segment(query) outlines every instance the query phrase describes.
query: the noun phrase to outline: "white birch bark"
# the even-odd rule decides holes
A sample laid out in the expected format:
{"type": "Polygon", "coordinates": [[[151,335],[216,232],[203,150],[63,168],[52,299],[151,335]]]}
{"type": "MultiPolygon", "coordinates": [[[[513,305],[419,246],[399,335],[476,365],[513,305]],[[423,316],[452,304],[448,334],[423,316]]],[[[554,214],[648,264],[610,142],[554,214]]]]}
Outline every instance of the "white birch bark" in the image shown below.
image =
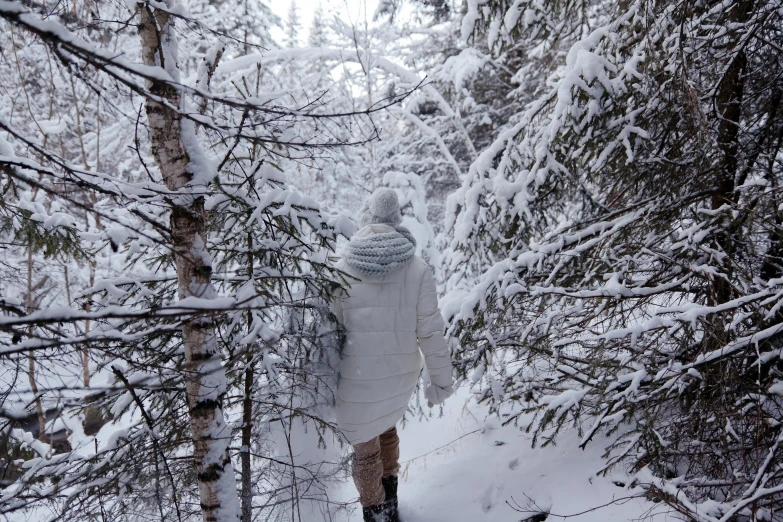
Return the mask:
{"type": "MultiPolygon", "coordinates": [[[[238,520],[238,499],[236,481],[229,453],[231,431],[224,418],[222,400],[226,390],[226,377],[218,350],[214,321],[208,314],[191,319],[183,325],[182,336],[186,361],[186,386],[194,450],[194,462],[204,522],[234,522],[238,520]]],[[[201,190],[210,178],[209,168],[198,145],[193,124],[182,118],[177,112],[151,100],[146,100],[146,109],[151,138],[152,151],[168,189],[180,193],[172,198],[170,224],[178,280],[179,298],[213,298],[216,294],[211,282],[211,261],[205,248],[207,217],[201,190]]],[[[144,65],[163,67],[175,81],[179,81],[177,62],[177,45],[173,17],[149,4],[139,4],[140,32],[144,65]]],[[[147,86],[156,95],[166,99],[172,106],[184,108],[185,101],[177,89],[158,81],[150,81],[147,86]]],[[[170,0],[165,5],[172,7],[170,0]]]]}

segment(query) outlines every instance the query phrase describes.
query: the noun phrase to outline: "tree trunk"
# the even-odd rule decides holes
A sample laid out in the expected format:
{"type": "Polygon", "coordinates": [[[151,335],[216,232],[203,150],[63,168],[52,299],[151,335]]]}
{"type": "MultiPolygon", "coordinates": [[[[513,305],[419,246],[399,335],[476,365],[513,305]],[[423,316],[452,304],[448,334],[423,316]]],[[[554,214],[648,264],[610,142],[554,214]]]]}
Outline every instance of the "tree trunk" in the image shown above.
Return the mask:
{"type": "MultiPolygon", "coordinates": [[[[738,171],[739,159],[740,122],[742,115],[742,107],[745,83],[745,70],[747,63],[747,57],[744,50],[740,50],[733,57],[718,85],[715,102],[718,123],[717,134],[717,144],[722,154],[721,163],[716,171],[716,178],[711,204],[713,210],[732,203],[735,189],[735,181],[738,171]]],[[[752,8],[752,2],[747,1],[734,4],[731,16],[732,21],[740,25],[745,23],[752,8]]],[[[721,278],[717,278],[714,304],[726,303],[730,298],[730,285],[721,278]]],[[[729,231],[719,233],[718,246],[730,257],[733,251],[729,231]]]]}
{"type": "MultiPolygon", "coordinates": [[[[194,464],[197,475],[202,513],[204,522],[233,522],[238,520],[238,501],[235,477],[229,454],[231,431],[224,419],[222,403],[226,388],[226,376],[220,360],[214,321],[208,313],[187,320],[182,326],[182,340],[185,354],[186,374],[186,388],[194,450],[194,464]]],[[[178,280],[179,298],[213,298],[216,294],[211,282],[211,262],[206,251],[206,235],[207,217],[202,196],[192,195],[194,185],[201,182],[197,165],[191,163],[190,156],[198,153],[195,132],[192,126],[182,119],[179,112],[148,99],[146,109],[151,139],[151,148],[167,189],[181,193],[171,198],[170,230],[178,280]]],[[[175,81],[179,81],[174,20],[165,12],[155,9],[148,4],[139,4],[139,29],[145,66],[162,66],[175,81]]],[[[183,108],[183,100],[176,88],[159,81],[150,81],[147,86],[153,94],[168,101],[171,106],[183,108]]]]}
{"type": "MultiPolygon", "coordinates": [[[[91,375],[89,365],[90,361],[89,356],[89,349],[86,345],[81,348],[81,355],[83,375],[83,381],[85,388],[89,388],[91,375]]],[[[92,260],[89,264],[90,270],[89,287],[92,288],[95,283],[95,271],[96,265],[92,260]]],[[[91,326],[91,322],[88,317],[85,322],[85,335],[89,334],[91,326]]],[[[85,311],[89,314],[92,310],[91,302],[88,300],[85,306],[85,311]]]]}
{"type": "MultiPolygon", "coordinates": [[[[735,184],[739,163],[740,124],[745,83],[745,71],[747,63],[747,57],[744,50],[740,49],[731,59],[717,89],[715,100],[718,124],[717,129],[717,144],[722,154],[721,161],[716,170],[716,178],[711,203],[713,210],[733,203],[735,184]]],[[[711,282],[707,297],[709,305],[716,306],[732,299],[732,274],[732,256],[734,252],[734,233],[731,229],[729,215],[723,219],[725,224],[715,235],[714,248],[726,255],[723,268],[727,278],[715,277],[711,282]]],[[[706,348],[711,350],[721,346],[728,342],[728,335],[725,323],[731,319],[721,314],[715,314],[708,329],[709,335],[705,336],[706,348]]],[[[729,16],[734,23],[741,24],[745,23],[752,8],[752,1],[735,3],[729,16]]]]}
{"type": "MultiPolygon", "coordinates": [[[[241,468],[241,522],[252,522],[252,491],[251,458],[250,450],[252,433],[252,408],[253,404],[252,393],[254,377],[253,360],[251,351],[247,349],[244,382],[243,413],[241,468]]],[[[252,235],[248,233],[248,280],[252,283],[254,274],[253,267],[253,244],[252,235]]],[[[252,311],[247,311],[248,330],[252,330],[252,311]]]]}
{"type": "MultiPolygon", "coordinates": [[[[40,397],[35,374],[35,361],[34,350],[28,351],[28,376],[31,392],[34,398],[34,403],[39,426],[38,437],[40,441],[46,442],[46,421],[40,397]]],[[[33,279],[33,273],[34,263],[32,245],[28,245],[27,272],[27,290],[26,301],[27,313],[30,314],[34,312],[33,279]]],[[[28,335],[31,340],[33,336],[33,325],[28,326],[28,335]]]]}
{"type": "Polygon", "coordinates": [[[252,426],[252,392],[254,377],[254,372],[252,366],[252,356],[249,350],[246,358],[247,366],[245,373],[243,408],[242,445],[241,462],[241,482],[242,486],[241,503],[241,522],[251,522],[252,518],[252,494],[251,455],[250,450],[251,446],[252,426]]]}

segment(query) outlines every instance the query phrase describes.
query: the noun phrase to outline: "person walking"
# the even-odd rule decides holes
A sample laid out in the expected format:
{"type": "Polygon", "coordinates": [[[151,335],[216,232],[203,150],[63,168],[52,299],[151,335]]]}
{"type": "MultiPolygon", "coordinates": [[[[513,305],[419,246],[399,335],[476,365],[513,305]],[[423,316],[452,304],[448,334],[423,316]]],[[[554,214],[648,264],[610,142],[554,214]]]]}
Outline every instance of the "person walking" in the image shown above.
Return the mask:
{"type": "Polygon", "coordinates": [[[387,187],[375,190],[360,211],[361,228],[353,235],[337,267],[354,278],[349,288],[333,302],[333,311],[346,331],[336,398],[336,418],[338,427],[353,447],[352,475],[357,488],[365,522],[398,522],[397,474],[399,469],[399,440],[395,425],[402,418],[419,378],[423,353],[429,380],[425,393],[430,407],[441,403],[453,393],[451,360],[444,335],[444,323],[439,309],[433,273],[427,263],[415,254],[415,240],[409,230],[400,225],[402,218],[396,193],[387,187]]]}

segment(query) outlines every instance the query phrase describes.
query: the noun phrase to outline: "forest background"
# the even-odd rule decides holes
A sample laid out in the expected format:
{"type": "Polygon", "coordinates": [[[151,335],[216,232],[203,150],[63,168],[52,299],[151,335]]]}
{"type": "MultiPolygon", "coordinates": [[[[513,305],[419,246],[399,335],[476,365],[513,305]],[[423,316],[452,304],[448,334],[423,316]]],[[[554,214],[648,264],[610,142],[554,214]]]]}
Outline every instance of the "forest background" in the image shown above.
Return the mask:
{"type": "MultiPolygon", "coordinates": [[[[329,313],[329,300],[351,281],[332,267],[341,245],[356,229],[354,218],[365,196],[380,185],[396,189],[420,255],[434,268],[461,392],[496,425],[525,434],[540,451],[564,439],[604,455],[593,475],[621,474],[618,498],[640,497],[665,507],[667,516],[701,522],[783,520],[783,300],[783,155],[783,4],[774,0],[598,0],[386,0],[342,16],[330,5],[291,4],[284,17],[262,0],[0,0],[0,514],[15,520],[327,520],[344,515],[351,502],[331,497],[331,483],[345,479],[347,462],[330,414],[342,332],[329,313]]],[[[439,416],[414,399],[406,423],[439,416]]],[[[550,508],[519,500],[517,517],[538,516],[550,508]]]]}

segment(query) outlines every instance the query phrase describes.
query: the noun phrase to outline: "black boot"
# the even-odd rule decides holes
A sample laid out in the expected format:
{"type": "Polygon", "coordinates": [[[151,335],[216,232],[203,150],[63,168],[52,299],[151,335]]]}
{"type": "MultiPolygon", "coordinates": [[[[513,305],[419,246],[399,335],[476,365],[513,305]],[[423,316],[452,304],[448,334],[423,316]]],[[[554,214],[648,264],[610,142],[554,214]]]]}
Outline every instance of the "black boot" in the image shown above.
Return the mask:
{"type": "Polygon", "coordinates": [[[397,499],[398,481],[398,477],[395,475],[390,475],[382,478],[382,483],[385,493],[387,499],[397,499]]]}
{"type": "Polygon", "coordinates": [[[384,503],[387,509],[388,522],[400,522],[398,511],[398,496],[397,492],[398,486],[398,478],[395,474],[382,478],[382,484],[385,491],[386,499],[384,503]]]}
{"type": "Polygon", "coordinates": [[[363,518],[364,522],[400,522],[398,511],[398,500],[397,496],[398,478],[395,474],[382,478],[382,485],[384,489],[386,499],[381,504],[363,508],[363,518]]]}
{"type": "Polygon", "coordinates": [[[387,505],[385,500],[384,502],[378,505],[366,507],[362,507],[363,515],[363,522],[389,522],[387,505]]]}

